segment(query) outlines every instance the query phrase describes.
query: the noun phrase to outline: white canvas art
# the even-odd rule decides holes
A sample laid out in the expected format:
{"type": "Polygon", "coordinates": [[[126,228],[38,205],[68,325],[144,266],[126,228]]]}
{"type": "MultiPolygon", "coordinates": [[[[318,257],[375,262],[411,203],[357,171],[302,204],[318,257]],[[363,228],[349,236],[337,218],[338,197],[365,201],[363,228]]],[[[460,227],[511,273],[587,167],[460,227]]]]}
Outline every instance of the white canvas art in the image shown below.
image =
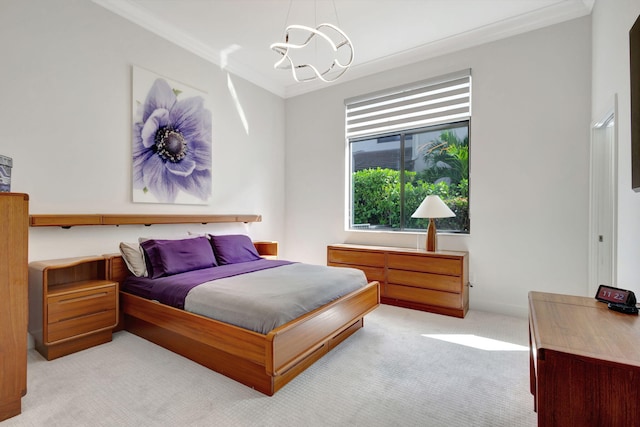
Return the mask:
{"type": "Polygon", "coordinates": [[[207,103],[208,98],[207,93],[134,66],[132,91],[133,109],[133,145],[132,150],[133,172],[133,201],[145,203],[192,204],[209,204],[212,194],[212,180],[211,176],[212,162],[212,124],[211,113],[207,103]]]}

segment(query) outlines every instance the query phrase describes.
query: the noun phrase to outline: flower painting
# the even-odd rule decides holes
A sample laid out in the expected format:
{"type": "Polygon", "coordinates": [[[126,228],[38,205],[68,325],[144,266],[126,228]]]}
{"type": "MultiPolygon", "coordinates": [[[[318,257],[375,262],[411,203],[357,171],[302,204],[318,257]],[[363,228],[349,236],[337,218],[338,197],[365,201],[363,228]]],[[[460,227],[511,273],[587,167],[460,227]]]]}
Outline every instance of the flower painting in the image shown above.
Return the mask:
{"type": "Polygon", "coordinates": [[[211,113],[206,104],[206,93],[156,75],[146,70],[134,67],[133,74],[133,201],[151,203],[208,204],[211,197],[212,139],[212,128],[211,113]]]}

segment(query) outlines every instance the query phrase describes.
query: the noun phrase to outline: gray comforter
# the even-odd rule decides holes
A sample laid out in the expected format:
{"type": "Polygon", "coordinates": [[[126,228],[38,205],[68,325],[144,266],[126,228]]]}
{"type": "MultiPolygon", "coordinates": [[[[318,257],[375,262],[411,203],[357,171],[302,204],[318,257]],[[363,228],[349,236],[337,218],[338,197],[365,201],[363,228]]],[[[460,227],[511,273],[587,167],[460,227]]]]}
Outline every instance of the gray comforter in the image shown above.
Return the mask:
{"type": "Polygon", "coordinates": [[[264,334],[304,314],[366,285],[367,281],[363,272],[357,269],[295,263],[287,265],[207,282],[197,286],[189,291],[185,300],[185,310],[264,334]]]}

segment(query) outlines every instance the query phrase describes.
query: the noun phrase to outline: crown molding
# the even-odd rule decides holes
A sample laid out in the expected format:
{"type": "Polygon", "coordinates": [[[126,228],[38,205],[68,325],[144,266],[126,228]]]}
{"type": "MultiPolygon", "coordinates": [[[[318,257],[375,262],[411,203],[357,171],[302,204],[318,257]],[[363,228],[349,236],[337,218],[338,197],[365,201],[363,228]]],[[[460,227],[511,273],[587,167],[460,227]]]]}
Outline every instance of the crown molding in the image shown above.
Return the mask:
{"type": "MultiPolygon", "coordinates": [[[[334,84],[338,84],[439,56],[545,27],[590,14],[595,0],[570,0],[544,7],[537,10],[429,43],[368,62],[354,65],[334,84]]],[[[285,99],[319,90],[327,87],[326,83],[319,81],[292,84],[284,86],[266,77],[261,73],[211,48],[199,40],[189,35],[170,23],[153,16],[148,10],[137,5],[129,0],[91,0],[96,4],[171,42],[184,49],[214,64],[224,70],[248,81],[272,93],[285,99]]]]}
{"type": "MultiPolygon", "coordinates": [[[[443,55],[532,31],[588,15],[592,12],[593,0],[576,0],[571,2],[563,2],[498,22],[438,40],[410,49],[353,66],[342,76],[338,83],[342,83],[434,58],[443,55]]],[[[285,87],[285,98],[298,96],[327,87],[315,82],[309,82],[302,85],[290,85],[285,87]]]]}

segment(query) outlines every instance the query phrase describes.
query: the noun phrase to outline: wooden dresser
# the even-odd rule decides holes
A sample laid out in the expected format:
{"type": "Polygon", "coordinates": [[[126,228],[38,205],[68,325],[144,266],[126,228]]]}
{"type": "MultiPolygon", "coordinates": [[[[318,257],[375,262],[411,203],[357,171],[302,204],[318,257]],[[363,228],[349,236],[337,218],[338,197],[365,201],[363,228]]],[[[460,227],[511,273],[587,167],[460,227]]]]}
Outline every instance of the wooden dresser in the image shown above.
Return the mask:
{"type": "Polygon", "coordinates": [[[29,331],[34,337],[36,348],[48,361],[80,350],[111,341],[112,332],[118,321],[118,283],[107,279],[108,260],[101,256],[73,258],[32,262],[29,266],[29,331]]]}
{"type": "Polygon", "coordinates": [[[28,263],[28,195],[15,193],[0,193],[0,421],[21,414],[21,397],[26,394],[27,380],[27,349],[28,293],[27,289],[28,277],[27,267],[28,263]]]}
{"type": "Polygon", "coordinates": [[[459,317],[465,317],[469,306],[468,279],[468,253],[447,251],[430,252],[423,250],[394,247],[342,244],[334,244],[327,247],[327,265],[334,266],[354,267],[363,271],[369,281],[376,280],[381,283],[381,302],[387,304],[459,317]]]}
{"type": "Polygon", "coordinates": [[[620,313],[608,309],[605,303],[597,302],[594,298],[535,292],[529,293],[530,350],[530,384],[538,417],[538,426],[603,426],[620,427],[635,426],[640,424],[640,332],[640,316],[620,313]]]}

